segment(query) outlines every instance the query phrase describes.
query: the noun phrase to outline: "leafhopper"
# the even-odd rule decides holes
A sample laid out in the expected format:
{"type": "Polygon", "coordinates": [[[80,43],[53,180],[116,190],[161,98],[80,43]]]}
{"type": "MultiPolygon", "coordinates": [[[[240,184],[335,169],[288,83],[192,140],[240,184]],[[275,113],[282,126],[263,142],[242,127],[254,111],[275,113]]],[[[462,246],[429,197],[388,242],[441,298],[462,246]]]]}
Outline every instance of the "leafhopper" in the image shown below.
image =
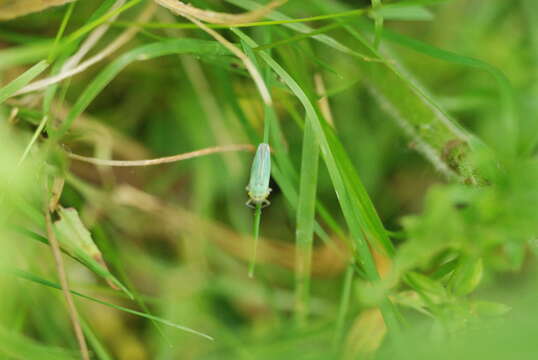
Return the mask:
{"type": "Polygon", "coordinates": [[[266,143],[261,143],[258,147],[253,161],[251,171],[249,183],[246,188],[248,195],[251,198],[247,201],[246,205],[255,209],[260,204],[262,208],[270,205],[270,203],[267,199],[271,191],[269,185],[271,170],[271,161],[270,146],[266,143]]]}

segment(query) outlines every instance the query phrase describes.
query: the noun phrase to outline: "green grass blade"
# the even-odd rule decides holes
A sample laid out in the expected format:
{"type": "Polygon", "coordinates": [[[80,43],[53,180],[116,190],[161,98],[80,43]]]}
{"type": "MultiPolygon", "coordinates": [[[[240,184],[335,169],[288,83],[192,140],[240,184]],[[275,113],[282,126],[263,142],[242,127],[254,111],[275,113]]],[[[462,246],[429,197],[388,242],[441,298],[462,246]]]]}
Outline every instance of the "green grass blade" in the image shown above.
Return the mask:
{"type": "MultiPolygon", "coordinates": [[[[127,10],[141,2],[143,0],[131,0],[122,6],[101,16],[96,19],[91,21],[78,29],[78,30],[72,33],[62,42],[61,47],[69,46],[69,45],[75,42],[98,26],[104,23],[111,18],[127,10]]],[[[97,10],[101,13],[101,8],[97,10]]]]}
{"type": "Polygon", "coordinates": [[[299,197],[297,206],[296,235],[296,243],[295,282],[296,286],[295,291],[295,314],[297,322],[301,325],[305,324],[309,313],[310,293],[310,284],[315,217],[319,159],[319,148],[311,121],[307,121],[304,130],[301,168],[300,179],[299,197]]]}
{"type": "MultiPolygon", "coordinates": [[[[174,323],[156,316],[151,315],[127,308],[122,306],[109,303],[73,290],[70,290],[72,294],[108,307],[148,319],[153,320],[168,326],[200,336],[210,340],[214,339],[208,335],[187,327],[180,325],[174,323]]],[[[16,269],[18,270],[8,270],[14,275],[18,277],[41,285],[59,290],[62,290],[60,285],[24,271],[16,269]]]]}
{"type": "Polygon", "coordinates": [[[352,290],[353,278],[354,272],[354,268],[353,264],[349,264],[344,277],[344,281],[341,295],[335,334],[333,341],[333,345],[337,350],[340,345],[344,335],[345,329],[345,321],[349,308],[352,290]]]}
{"type": "MultiPolygon", "coordinates": [[[[63,245],[61,248],[62,252],[86,267],[91,271],[105,279],[110,281],[123,291],[130,299],[134,299],[133,295],[124,284],[105,268],[91,257],[79,250],[71,251],[67,251],[63,245]]],[[[49,246],[48,238],[19,226],[11,226],[12,229],[22,235],[26,236],[31,239],[49,246]]]]}
{"type": "Polygon", "coordinates": [[[56,56],[58,45],[62,37],[73,12],[76,2],[71,2],[68,6],[63,18],[56,36],[51,50],[49,54],[48,61],[51,64],[53,60],[56,56]]]}
{"type": "Polygon", "coordinates": [[[0,71],[3,71],[17,65],[22,65],[32,63],[44,59],[48,53],[53,42],[51,41],[43,41],[35,43],[31,43],[27,45],[4,49],[0,50],[0,71]]]}
{"type": "Polygon", "coordinates": [[[104,346],[101,342],[88,323],[83,319],[81,319],[81,323],[84,333],[89,344],[92,348],[96,355],[98,359],[103,360],[113,360],[111,356],[108,353],[104,346]]]}
{"type": "Polygon", "coordinates": [[[373,15],[375,31],[374,44],[374,48],[378,48],[381,41],[382,36],[384,19],[381,11],[382,5],[382,4],[381,0],[371,0],[372,7],[373,11],[372,13],[373,15]]]}
{"type": "Polygon", "coordinates": [[[254,212],[253,231],[253,249],[251,259],[249,266],[248,275],[250,278],[254,277],[255,265],[256,265],[257,251],[259,237],[261,220],[261,216],[262,212],[260,204],[257,204],[254,212]]]}
{"type": "Polygon", "coordinates": [[[199,55],[209,55],[218,56],[229,55],[228,51],[217,42],[191,39],[175,39],[172,40],[154,43],[134,49],[124,54],[106,67],[90,84],[78,98],[65,120],[58,130],[54,132],[54,138],[58,139],[66,133],[75,119],[82,113],[96,96],[127,66],[133,62],[137,61],[148,60],[167,55],[193,53],[199,55]]]}
{"type": "Polygon", "coordinates": [[[38,76],[48,67],[48,63],[43,60],[35,65],[18,77],[0,89],[0,105],[9,98],[15,93],[22,88],[31,81],[38,76]]]}

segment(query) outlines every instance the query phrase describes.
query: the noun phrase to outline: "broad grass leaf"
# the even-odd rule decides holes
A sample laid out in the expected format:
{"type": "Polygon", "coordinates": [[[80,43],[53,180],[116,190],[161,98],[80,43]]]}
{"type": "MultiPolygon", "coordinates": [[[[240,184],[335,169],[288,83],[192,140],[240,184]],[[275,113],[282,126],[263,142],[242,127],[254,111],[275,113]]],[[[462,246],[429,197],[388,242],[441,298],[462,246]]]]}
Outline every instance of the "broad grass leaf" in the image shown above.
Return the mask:
{"type": "Polygon", "coordinates": [[[126,294],[132,298],[131,293],[110,273],[101,253],[92,238],[90,233],[82,222],[76,209],[70,208],[67,209],[60,207],[57,212],[61,218],[54,223],[54,227],[62,247],[67,253],[78,260],[94,272],[105,279],[113,289],[121,288],[126,294]]]}

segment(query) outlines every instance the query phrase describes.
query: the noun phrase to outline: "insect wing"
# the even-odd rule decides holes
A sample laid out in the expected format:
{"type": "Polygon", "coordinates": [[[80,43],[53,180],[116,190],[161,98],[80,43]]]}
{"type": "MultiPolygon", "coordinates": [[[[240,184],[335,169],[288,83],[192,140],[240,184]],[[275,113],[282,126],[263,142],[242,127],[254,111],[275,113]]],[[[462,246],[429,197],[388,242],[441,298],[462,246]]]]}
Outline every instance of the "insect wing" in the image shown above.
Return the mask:
{"type": "Polygon", "coordinates": [[[252,166],[250,179],[249,186],[250,191],[252,191],[256,193],[261,192],[265,194],[268,190],[270,178],[271,168],[270,149],[269,145],[265,143],[261,143],[258,147],[252,166]]]}

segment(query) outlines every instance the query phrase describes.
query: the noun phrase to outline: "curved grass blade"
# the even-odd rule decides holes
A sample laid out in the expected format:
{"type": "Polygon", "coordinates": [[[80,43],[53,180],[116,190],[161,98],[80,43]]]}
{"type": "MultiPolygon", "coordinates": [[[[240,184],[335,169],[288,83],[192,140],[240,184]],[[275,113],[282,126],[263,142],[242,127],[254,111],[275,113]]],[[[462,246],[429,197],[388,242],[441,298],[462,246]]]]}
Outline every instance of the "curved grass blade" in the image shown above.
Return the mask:
{"type": "MultiPolygon", "coordinates": [[[[127,308],[122,306],[109,303],[73,290],[70,290],[72,294],[91,301],[134,315],[142,317],[147,319],[156,321],[165,325],[200,336],[210,340],[214,340],[211,336],[187,327],[180,325],[174,323],[156,316],[151,315],[127,308]]],[[[61,286],[55,283],[19,269],[10,269],[9,272],[18,277],[41,285],[59,290],[61,290],[61,286]]]]}
{"type": "MultiPolygon", "coordinates": [[[[134,299],[133,295],[122,282],[121,282],[111,273],[93,258],[78,248],[67,249],[64,245],[66,242],[70,242],[70,239],[65,239],[63,235],[59,234],[61,238],[62,252],[78,262],[96,274],[102,277],[116,286],[124,292],[130,299],[134,299]]],[[[48,238],[19,226],[11,226],[12,229],[17,232],[28,237],[33,240],[49,245],[48,238]]]]}
{"type": "Polygon", "coordinates": [[[0,104],[1,104],[19,90],[38,76],[48,67],[48,63],[44,60],[35,65],[18,77],[0,89],[0,104]]]}
{"type": "Polygon", "coordinates": [[[229,55],[228,51],[216,41],[210,41],[191,39],[175,39],[173,40],[158,42],[136,48],[124,54],[106,67],[87,87],[78,99],[67,116],[64,122],[53,134],[53,138],[58,139],[65,135],[72,123],[87,107],[96,96],[127,66],[133,62],[147,60],[167,55],[193,53],[199,55],[205,55],[222,56],[229,55]]]}

